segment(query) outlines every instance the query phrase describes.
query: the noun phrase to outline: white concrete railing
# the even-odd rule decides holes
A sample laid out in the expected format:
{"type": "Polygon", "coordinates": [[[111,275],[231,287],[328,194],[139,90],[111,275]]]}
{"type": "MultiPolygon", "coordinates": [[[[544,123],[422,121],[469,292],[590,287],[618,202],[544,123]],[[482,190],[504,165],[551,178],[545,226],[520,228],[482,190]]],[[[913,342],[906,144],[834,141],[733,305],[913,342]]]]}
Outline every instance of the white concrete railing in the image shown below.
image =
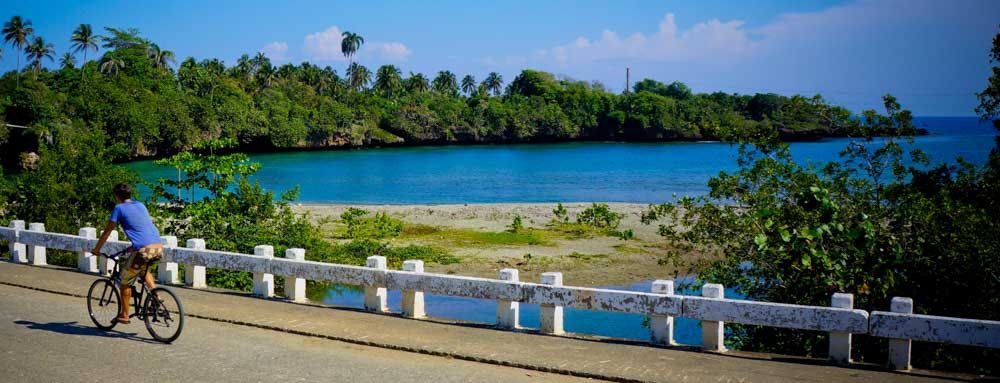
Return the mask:
{"type": "MultiPolygon", "coordinates": [[[[376,312],[387,312],[386,296],[389,289],[403,291],[403,315],[412,318],[426,318],[423,297],[424,293],[493,300],[497,301],[497,327],[510,329],[519,328],[519,302],[540,305],[541,333],[563,334],[562,308],[569,306],[581,309],[650,315],[650,342],[656,345],[674,345],[673,317],[683,317],[702,321],[702,349],[724,352],[724,322],[830,332],[829,354],[832,362],[844,364],[850,363],[851,334],[862,334],[890,338],[889,368],[909,370],[911,340],[1000,348],[1000,321],[975,320],[912,314],[912,299],[894,298],[891,312],[853,310],[853,295],[834,294],[829,307],[725,299],[723,285],[709,284],[703,286],[701,297],[674,295],[673,280],[654,280],[651,293],[563,286],[561,273],[543,273],[541,284],[520,282],[516,269],[501,269],[498,280],[491,279],[424,273],[422,261],[405,261],[403,270],[387,270],[385,257],[369,257],[365,267],[305,261],[303,249],[288,249],[284,258],[274,258],[272,246],[257,246],[253,255],[207,250],[203,239],[189,239],[184,247],[178,247],[176,237],[162,237],[166,248],[158,270],[158,279],[163,283],[179,283],[178,264],[186,264],[185,285],[204,289],[206,267],[254,273],[253,294],[271,298],[274,294],[274,275],[284,276],[286,300],[304,301],[305,280],[365,286],[365,310],[376,312]]],[[[80,272],[108,272],[110,265],[98,267],[93,255],[88,252],[96,243],[96,229],[82,228],[79,236],[44,232],[44,225],[32,223],[26,231],[24,221],[12,221],[9,228],[0,228],[0,239],[10,242],[10,262],[45,265],[45,248],[78,251],[80,272]]],[[[108,253],[124,249],[130,243],[112,240],[105,245],[108,253]]]]}

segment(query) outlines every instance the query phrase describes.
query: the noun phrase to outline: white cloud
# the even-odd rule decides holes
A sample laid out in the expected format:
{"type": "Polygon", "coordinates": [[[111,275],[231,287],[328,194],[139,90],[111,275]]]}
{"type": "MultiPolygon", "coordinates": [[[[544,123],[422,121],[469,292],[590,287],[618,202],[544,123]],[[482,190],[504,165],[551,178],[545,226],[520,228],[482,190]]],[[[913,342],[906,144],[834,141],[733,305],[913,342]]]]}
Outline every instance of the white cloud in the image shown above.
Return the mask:
{"type": "Polygon", "coordinates": [[[267,57],[273,61],[288,61],[292,58],[287,55],[288,50],[288,46],[287,42],[271,42],[263,47],[258,51],[264,53],[267,57]]]}
{"type": "Polygon", "coordinates": [[[742,21],[722,22],[716,19],[696,24],[688,30],[679,33],[673,14],[667,13],[659,24],[658,32],[648,35],[636,33],[623,37],[612,31],[606,30],[601,33],[600,37],[593,40],[581,36],[569,43],[536,52],[536,57],[551,60],[561,65],[573,63],[628,59],[655,62],[688,62],[711,58],[740,56],[752,52],[757,45],[750,39],[742,21]]]}
{"type": "MultiPolygon", "coordinates": [[[[307,35],[304,40],[304,50],[309,59],[320,61],[348,61],[341,52],[342,31],[336,26],[331,26],[327,30],[307,35]]],[[[357,53],[357,58],[380,59],[390,61],[405,61],[412,52],[406,45],[400,42],[373,42],[365,42],[357,53]]]]}

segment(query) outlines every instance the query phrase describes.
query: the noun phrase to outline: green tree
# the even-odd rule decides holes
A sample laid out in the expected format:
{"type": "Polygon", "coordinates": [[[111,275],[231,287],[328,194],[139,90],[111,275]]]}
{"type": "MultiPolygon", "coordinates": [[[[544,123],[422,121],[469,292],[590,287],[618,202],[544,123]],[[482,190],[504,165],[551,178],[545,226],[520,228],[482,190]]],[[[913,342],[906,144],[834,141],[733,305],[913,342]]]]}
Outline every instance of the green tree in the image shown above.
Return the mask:
{"type": "Polygon", "coordinates": [[[101,40],[101,36],[93,34],[92,28],[90,24],[80,24],[71,36],[71,47],[75,53],[83,52],[83,59],[82,64],[85,64],[87,60],[87,51],[92,50],[96,53],[98,48],[98,44],[101,40]]]}
{"type": "MultiPolygon", "coordinates": [[[[28,44],[28,37],[34,33],[31,21],[23,20],[20,16],[14,15],[10,21],[5,22],[2,32],[4,36],[4,41],[15,47],[18,52],[17,56],[17,65],[16,67],[17,73],[20,73],[20,58],[24,46],[28,44]]],[[[19,80],[20,76],[15,77],[19,88],[19,80]]]]}
{"type": "Polygon", "coordinates": [[[458,85],[456,76],[451,72],[446,70],[444,71],[439,71],[437,75],[432,82],[432,89],[436,92],[448,95],[457,95],[458,91],[458,85]]]}
{"type": "Polygon", "coordinates": [[[461,84],[461,88],[463,92],[470,96],[477,90],[477,85],[475,80],[472,75],[467,75],[463,77],[461,84]]]}
{"type": "Polygon", "coordinates": [[[31,65],[34,66],[34,71],[37,73],[41,71],[42,65],[42,60],[46,58],[50,60],[54,60],[54,49],[53,44],[45,42],[43,38],[37,35],[25,49],[28,58],[32,59],[31,65]]]}
{"type": "Polygon", "coordinates": [[[353,64],[353,57],[364,43],[364,38],[356,33],[348,31],[342,32],[341,50],[343,55],[348,58],[351,64],[353,64]]]}
{"type": "Polygon", "coordinates": [[[63,56],[60,59],[60,65],[62,69],[71,69],[75,67],[75,59],[72,54],[68,52],[64,52],[63,56]]]}
{"type": "Polygon", "coordinates": [[[483,82],[487,89],[491,91],[495,96],[499,96],[502,90],[503,80],[501,75],[496,72],[490,72],[486,78],[483,82]]]}
{"type": "Polygon", "coordinates": [[[351,63],[347,71],[347,75],[349,79],[350,86],[355,90],[359,91],[364,89],[371,81],[371,72],[365,67],[356,63],[351,63]]]}
{"type": "Polygon", "coordinates": [[[409,77],[405,81],[405,87],[408,92],[413,93],[420,93],[427,92],[430,88],[428,80],[422,73],[415,73],[415,74],[411,72],[409,77]]]}
{"type": "Polygon", "coordinates": [[[155,67],[162,68],[167,68],[169,64],[173,64],[176,63],[175,54],[169,50],[161,50],[157,44],[150,44],[147,48],[147,54],[155,67]]]}
{"type": "Polygon", "coordinates": [[[391,97],[397,94],[402,85],[401,80],[401,72],[395,65],[382,65],[376,73],[375,87],[384,97],[391,97]]]}
{"type": "Polygon", "coordinates": [[[105,55],[102,59],[99,68],[101,72],[107,75],[113,75],[124,69],[125,65],[124,61],[115,57],[105,55]]]}

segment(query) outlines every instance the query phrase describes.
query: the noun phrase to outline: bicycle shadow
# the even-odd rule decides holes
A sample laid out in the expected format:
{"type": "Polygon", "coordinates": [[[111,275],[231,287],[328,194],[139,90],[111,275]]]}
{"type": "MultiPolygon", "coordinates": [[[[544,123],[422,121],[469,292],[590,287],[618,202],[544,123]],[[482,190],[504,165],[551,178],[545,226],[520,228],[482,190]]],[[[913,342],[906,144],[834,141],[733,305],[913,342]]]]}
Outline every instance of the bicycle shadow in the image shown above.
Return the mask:
{"type": "Polygon", "coordinates": [[[136,333],[128,333],[115,330],[103,330],[89,326],[82,326],[75,321],[69,322],[58,322],[42,323],[23,320],[18,320],[13,322],[33,330],[41,330],[68,335],[75,335],[94,336],[108,338],[117,338],[143,342],[153,344],[162,344],[151,339],[139,338],[136,333]]]}

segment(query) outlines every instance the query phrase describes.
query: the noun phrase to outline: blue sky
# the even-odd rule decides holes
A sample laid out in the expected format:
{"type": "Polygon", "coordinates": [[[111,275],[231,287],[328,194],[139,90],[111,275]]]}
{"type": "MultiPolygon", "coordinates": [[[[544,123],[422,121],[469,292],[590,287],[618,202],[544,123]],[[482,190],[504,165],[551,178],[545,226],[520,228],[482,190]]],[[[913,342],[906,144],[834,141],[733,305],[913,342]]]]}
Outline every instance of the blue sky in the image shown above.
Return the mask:
{"type": "MultiPolygon", "coordinates": [[[[0,1],[0,17],[5,21],[17,14],[33,22],[37,34],[54,43],[59,56],[69,47],[68,37],[79,23],[90,23],[99,31],[106,26],[139,28],[143,35],[180,57],[219,58],[231,65],[240,54],[264,51],[277,63],[307,61],[336,68],[341,74],[347,63],[339,53],[339,33],[348,29],[366,38],[357,60],[373,69],[382,64],[395,64],[405,72],[422,72],[430,76],[443,69],[482,79],[488,71],[499,71],[508,82],[523,68],[544,70],[579,80],[599,81],[618,92],[624,85],[624,67],[632,67],[632,81],[644,78],[685,82],[697,92],[723,91],[740,93],[821,94],[833,102],[857,111],[879,107],[881,94],[892,93],[917,115],[971,115],[976,102],[974,92],[981,90],[989,73],[987,52],[1000,20],[1000,1],[929,1],[925,0],[831,1],[415,1],[190,1],[142,2],[132,1],[0,1]]],[[[5,44],[0,69],[9,70],[15,67],[15,50],[5,44]]]]}

